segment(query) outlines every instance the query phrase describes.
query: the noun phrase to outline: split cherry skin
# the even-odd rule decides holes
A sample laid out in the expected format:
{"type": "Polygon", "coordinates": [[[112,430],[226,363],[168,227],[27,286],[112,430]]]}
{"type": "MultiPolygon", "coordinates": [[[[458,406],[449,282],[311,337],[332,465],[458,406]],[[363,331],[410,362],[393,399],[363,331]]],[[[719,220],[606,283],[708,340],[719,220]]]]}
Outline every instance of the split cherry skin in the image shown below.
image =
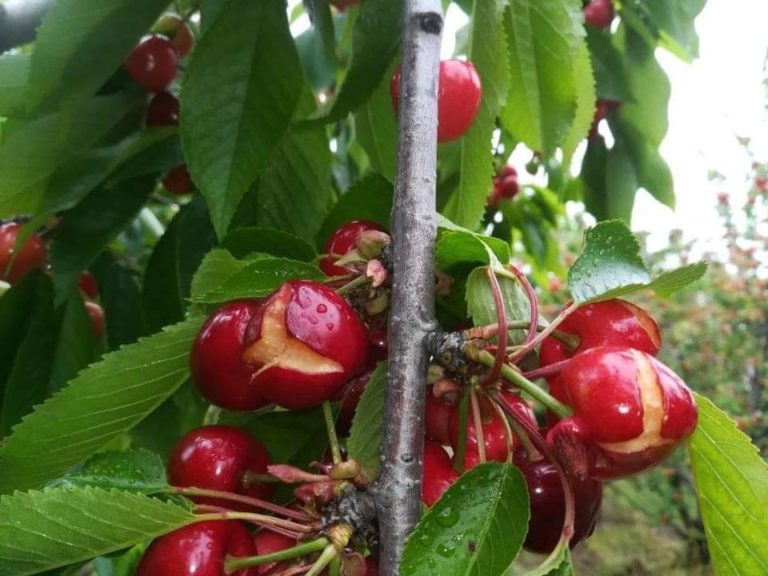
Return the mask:
{"type": "MultiPolygon", "coordinates": [[[[273,484],[254,482],[247,477],[252,474],[266,474],[270,461],[269,454],[263,446],[244,430],[227,426],[205,426],[190,431],[177,442],[170,455],[167,473],[169,484],[179,487],[192,487],[233,493],[266,500],[272,496],[273,484]]],[[[213,504],[239,509],[236,503],[202,497],[193,497],[194,501],[203,504],[213,504]]]]}
{"type": "Polygon", "coordinates": [[[217,309],[207,320],[198,333],[193,344],[190,356],[191,377],[197,389],[204,398],[214,405],[231,410],[240,411],[251,411],[266,406],[269,402],[262,397],[257,387],[250,382],[254,369],[241,360],[246,330],[258,307],[258,300],[238,300],[226,304],[217,309]]]}
{"type": "Polygon", "coordinates": [[[374,222],[365,220],[355,220],[347,223],[338,228],[331,234],[326,243],[324,250],[327,256],[320,261],[320,268],[329,277],[349,275],[350,270],[341,266],[335,264],[336,260],[354,250],[358,240],[364,232],[371,231],[375,231],[384,232],[384,229],[378,224],[374,222]]]}
{"type": "Polygon", "coordinates": [[[47,249],[41,237],[32,233],[16,252],[16,240],[23,226],[12,222],[0,226],[0,279],[12,284],[19,281],[33,270],[43,268],[47,258],[47,249]]]}
{"type": "Polygon", "coordinates": [[[136,570],[136,576],[249,576],[254,572],[246,568],[227,575],[224,569],[224,561],[227,556],[238,557],[248,557],[256,554],[250,535],[242,523],[235,521],[205,521],[189,525],[167,534],[155,540],[145,552],[136,570]]]}
{"type": "Polygon", "coordinates": [[[157,35],[152,35],[145,38],[134,48],[125,61],[125,67],[132,79],[140,86],[150,92],[161,92],[167,89],[176,76],[179,57],[178,49],[165,37],[157,35]]]}
{"type": "Polygon", "coordinates": [[[246,344],[242,359],[256,370],[251,381],[264,398],[287,409],[298,410],[312,408],[333,397],[346,382],[361,373],[366,367],[369,344],[366,327],[352,307],[329,287],[311,281],[288,281],[267,299],[260,303],[246,332],[246,344]]]}

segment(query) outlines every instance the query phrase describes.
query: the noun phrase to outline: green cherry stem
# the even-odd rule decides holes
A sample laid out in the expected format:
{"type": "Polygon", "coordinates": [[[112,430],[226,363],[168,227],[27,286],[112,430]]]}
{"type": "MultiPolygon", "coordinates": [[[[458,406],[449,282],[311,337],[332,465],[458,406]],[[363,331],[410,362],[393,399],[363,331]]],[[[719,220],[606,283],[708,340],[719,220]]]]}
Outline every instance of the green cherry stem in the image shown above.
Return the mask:
{"type": "Polygon", "coordinates": [[[331,403],[327,400],[323,402],[323,413],[327,432],[332,456],[333,464],[336,465],[342,462],[339,440],[336,432],[334,416],[332,410],[331,403]]]}
{"type": "Polygon", "coordinates": [[[241,520],[255,524],[262,527],[269,526],[274,526],[277,528],[283,528],[298,533],[306,533],[312,530],[309,526],[267,515],[247,512],[226,511],[216,512],[205,513],[198,515],[198,521],[213,520],[241,520]]]}
{"type": "Polygon", "coordinates": [[[319,538],[312,541],[296,545],[294,547],[263,555],[246,557],[239,557],[227,556],[224,562],[225,574],[231,574],[241,569],[288,560],[307,555],[323,550],[329,545],[329,541],[325,538],[319,538]]]}
{"type": "Polygon", "coordinates": [[[367,276],[363,274],[361,274],[349,282],[335,290],[338,295],[343,295],[359,287],[363,286],[368,283],[369,280],[367,276]]]}
{"type": "Polygon", "coordinates": [[[325,546],[321,555],[315,562],[310,570],[306,572],[306,576],[318,576],[333,560],[339,553],[336,547],[332,543],[325,546]]]}

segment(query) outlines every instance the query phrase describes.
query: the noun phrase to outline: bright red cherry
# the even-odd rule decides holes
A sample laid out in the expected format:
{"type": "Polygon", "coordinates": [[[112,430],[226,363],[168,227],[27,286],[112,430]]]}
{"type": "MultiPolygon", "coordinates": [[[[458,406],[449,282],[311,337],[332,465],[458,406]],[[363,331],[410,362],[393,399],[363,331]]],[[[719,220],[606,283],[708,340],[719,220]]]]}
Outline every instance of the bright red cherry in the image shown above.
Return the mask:
{"type": "Polygon", "coordinates": [[[47,249],[40,235],[34,234],[27,238],[19,250],[15,251],[16,240],[23,226],[17,223],[6,223],[0,227],[0,279],[12,284],[20,280],[34,269],[43,268],[47,257],[47,249]],[[8,268],[11,261],[13,264],[8,268]]]}
{"type": "Polygon", "coordinates": [[[425,505],[432,506],[444,493],[459,478],[459,474],[453,469],[450,457],[443,447],[429,439],[425,439],[423,469],[422,494],[422,500],[425,505]]]}
{"type": "Polygon", "coordinates": [[[189,194],[193,191],[194,186],[187,168],[186,165],[181,165],[171,169],[162,181],[163,185],[167,191],[176,196],[183,196],[189,194]]]}
{"type": "Polygon", "coordinates": [[[187,24],[179,15],[170,13],[162,16],[153,27],[153,31],[164,36],[168,37],[179,52],[180,57],[184,58],[190,53],[195,43],[195,37],[190,28],[187,24]]]}
{"type": "Polygon", "coordinates": [[[147,109],[146,120],[146,126],[174,126],[179,124],[179,112],[180,108],[178,99],[170,93],[166,92],[159,92],[151,98],[147,109]]]}
{"type": "MultiPolygon", "coordinates": [[[[145,552],[136,570],[136,576],[228,576],[224,569],[224,561],[227,556],[246,557],[255,555],[254,547],[248,532],[242,523],[235,521],[206,521],[192,524],[167,534],[155,540],[145,552]]],[[[231,576],[248,576],[254,572],[249,569],[235,571],[231,576]]]]}
{"type": "MultiPolygon", "coordinates": [[[[473,63],[461,60],[453,59],[440,61],[439,78],[438,105],[438,131],[437,138],[438,142],[446,142],[460,138],[471,126],[477,114],[482,96],[482,89],[481,80],[473,63]]],[[[395,113],[399,114],[399,102],[401,71],[399,66],[392,77],[390,89],[393,106],[395,113]]]]}
{"type": "Polygon", "coordinates": [[[98,340],[103,336],[105,325],[104,311],[99,304],[91,301],[86,301],[85,304],[86,310],[90,318],[94,337],[98,340]]]}
{"type": "Polygon", "coordinates": [[[197,335],[190,356],[191,379],[202,396],[214,405],[231,410],[240,411],[249,411],[258,409],[269,404],[260,394],[257,387],[251,383],[253,368],[243,362],[241,358],[246,330],[258,307],[258,300],[240,300],[227,303],[216,310],[207,320],[197,335]]]}
{"type": "Polygon", "coordinates": [[[587,24],[595,28],[602,29],[608,28],[612,23],[614,16],[614,8],[611,0],[591,0],[583,10],[585,21],[587,24]]]}
{"type": "Polygon", "coordinates": [[[366,327],[351,306],[332,289],[322,284],[308,281],[288,281],[267,299],[260,303],[246,333],[246,347],[242,357],[245,362],[253,365],[256,370],[252,380],[266,399],[288,409],[299,410],[314,407],[331,398],[348,380],[361,373],[366,366],[369,342],[366,327]]]}
{"type": "Polygon", "coordinates": [[[347,268],[335,265],[336,260],[347,254],[354,249],[358,240],[363,232],[372,231],[385,231],[380,225],[374,222],[365,220],[356,220],[347,223],[336,229],[327,240],[324,251],[328,255],[320,261],[320,267],[327,276],[340,276],[347,275],[351,272],[347,268]]]}
{"type": "Polygon", "coordinates": [[[457,411],[456,403],[450,403],[438,398],[433,395],[433,386],[427,388],[426,399],[425,424],[425,431],[428,437],[438,442],[443,445],[447,445],[451,444],[451,428],[450,424],[452,415],[457,411]]]}
{"type": "Polygon", "coordinates": [[[81,275],[78,282],[79,287],[84,296],[88,299],[92,300],[96,300],[99,295],[98,285],[94,277],[90,272],[86,270],[81,275]]]}
{"type": "MultiPolygon", "coordinates": [[[[289,549],[297,545],[297,541],[293,538],[264,529],[261,529],[254,537],[253,541],[255,549],[255,555],[261,556],[289,549]]],[[[266,576],[278,573],[292,566],[290,561],[284,561],[259,565],[252,570],[256,576],[266,576]]]]}
{"type": "Polygon", "coordinates": [[[559,380],[561,400],[573,408],[574,414],[557,423],[547,434],[548,441],[574,475],[582,477],[588,474],[597,479],[620,477],[643,471],[654,466],[671,454],[681,442],[693,433],[697,422],[697,408],[693,395],[683,381],[666,366],[647,353],[630,348],[614,346],[603,346],[585,351],[574,357],[561,373],[559,380]]]}
{"type": "MultiPolygon", "coordinates": [[[[263,446],[244,430],[227,426],[205,426],[190,431],[177,442],[170,455],[168,467],[168,481],[171,485],[181,487],[193,487],[234,493],[256,498],[267,499],[271,497],[273,490],[273,484],[254,482],[248,476],[255,474],[265,474],[270,463],[269,454],[263,446]]],[[[228,501],[196,497],[195,502],[208,503],[235,508],[240,508],[228,501]]]]}
{"type": "Polygon", "coordinates": [[[161,92],[166,90],[176,76],[179,57],[178,49],[166,38],[158,35],[151,35],[142,40],[129,55],[125,62],[125,67],[129,74],[138,85],[150,92],[161,92]]]}

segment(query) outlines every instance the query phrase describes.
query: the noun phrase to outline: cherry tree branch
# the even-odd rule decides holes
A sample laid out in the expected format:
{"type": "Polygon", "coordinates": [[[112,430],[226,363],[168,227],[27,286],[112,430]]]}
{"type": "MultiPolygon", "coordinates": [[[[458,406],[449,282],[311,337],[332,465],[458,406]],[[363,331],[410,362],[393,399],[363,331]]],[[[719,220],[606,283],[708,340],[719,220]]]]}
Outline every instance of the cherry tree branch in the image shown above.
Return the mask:
{"type": "Polygon", "coordinates": [[[398,168],[396,180],[395,200],[391,219],[393,267],[393,280],[389,332],[389,372],[382,447],[382,470],[374,490],[380,527],[380,571],[383,576],[397,575],[405,540],[420,517],[426,379],[431,350],[437,327],[434,311],[436,216],[437,93],[440,45],[443,22],[440,0],[403,0],[404,10],[403,58],[400,91],[398,168]]]}
{"type": "Polygon", "coordinates": [[[32,41],[35,37],[37,29],[46,13],[54,5],[54,0],[8,0],[0,5],[0,53],[32,41]]]}

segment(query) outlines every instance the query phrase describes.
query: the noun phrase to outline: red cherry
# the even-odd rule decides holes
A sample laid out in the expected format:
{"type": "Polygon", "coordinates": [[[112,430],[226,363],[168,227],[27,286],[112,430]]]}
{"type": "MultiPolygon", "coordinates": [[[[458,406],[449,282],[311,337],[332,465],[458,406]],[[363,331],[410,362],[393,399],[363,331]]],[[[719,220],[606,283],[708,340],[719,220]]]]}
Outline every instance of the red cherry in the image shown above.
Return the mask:
{"type": "Polygon", "coordinates": [[[587,24],[595,28],[602,29],[608,28],[612,23],[614,16],[614,8],[611,0],[591,0],[583,10],[585,21],[587,24]]]}
{"type": "MultiPolygon", "coordinates": [[[[136,576],[225,576],[224,561],[227,556],[240,557],[254,556],[255,552],[249,533],[242,523],[235,521],[206,521],[192,524],[181,528],[156,539],[145,552],[136,570],[136,576]]],[[[253,572],[247,568],[234,572],[232,576],[248,576],[253,572]]]]}
{"type": "Polygon", "coordinates": [[[334,400],[338,398],[342,401],[336,420],[336,429],[339,435],[346,436],[349,434],[354,416],[361,397],[371,377],[372,372],[369,371],[353,379],[341,390],[341,394],[337,394],[334,400]]]}
{"type": "Polygon", "coordinates": [[[451,444],[450,424],[452,415],[457,412],[456,405],[447,402],[433,396],[433,389],[430,385],[427,390],[426,397],[425,430],[428,437],[444,445],[451,444]]]}
{"type": "Polygon", "coordinates": [[[350,274],[350,269],[335,265],[336,260],[353,250],[362,233],[368,231],[385,231],[380,225],[374,222],[365,220],[356,220],[347,223],[336,229],[327,240],[324,251],[328,255],[320,261],[320,267],[327,276],[341,276],[350,274]]]}
{"type": "Polygon", "coordinates": [[[207,320],[196,337],[190,356],[190,364],[192,380],[202,396],[214,405],[231,410],[242,411],[251,411],[265,406],[269,403],[260,395],[256,386],[251,383],[253,369],[241,360],[246,330],[258,306],[258,302],[254,300],[241,300],[227,303],[216,310],[207,320]]]}
{"type": "Polygon", "coordinates": [[[98,340],[103,336],[105,324],[104,313],[103,309],[97,303],[90,301],[86,301],[85,304],[86,310],[90,318],[94,337],[98,340]]]}
{"type": "Polygon", "coordinates": [[[564,401],[573,408],[574,414],[558,423],[548,432],[548,441],[577,476],[588,474],[597,479],[620,477],[639,472],[654,466],[671,454],[680,443],[693,433],[697,422],[697,407],[692,393],[681,379],[668,368],[649,354],[630,348],[614,346],[604,346],[585,351],[575,356],[562,372],[558,381],[564,401]]]}
{"type": "Polygon", "coordinates": [[[81,275],[78,282],[79,287],[84,296],[88,299],[93,300],[97,299],[99,295],[98,285],[94,277],[90,272],[86,270],[81,275]]]}
{"type": "MultiPolygon", "coordinates": [[[[261,556],[289,549],[297,545],[297,540],[284,535],[275,533],[265,529],[261,529],[254,537],[253,541],[255,549],[255,555],[261,556]]],[[[276,574],[291,567],[291,561],[283,561],[259,565],[254,569],[256,576],[267,576],[272,574],[276,574]]]]}
{"type": "Polygon", "coordinates": [[[514,176],[506,176],[500,181],[499,186],[499,194],[502,198],[507,199],[512,199],[518,194],[519,190],[519,186],[517,176],[513,175],[514,176]]]}
{"type": "MultiPolygon", "coordinates": [[[[168,467],[168,480],[171,485],[182,487],[192,487],[229,492],[265,500],[271,497],[274,487],[268,483],[252,482],[246,477],[250,474],[265,474],[270,461],[268,453],[264,447],[244,430],[227,426],[205,426],[193,430],[182,437],[175,445],[170,455],[168,467]]],[[[194,497],[195,502],[226,506],[232,508],[241,508],[232,502],[201,497],[194,497]]]]}
{"type": "Polygon", "coordinates": [[[146,126],[174,126],[179,124],[179,110],[180,108],[178,99],[170,93],[166,92],[159,92],[152,97],[147,108],[146,121],[146,126]]]}
{"type": "Polygon", "coordinates": [[[47,256],[47,248],[39,235],[33,234],[24,242],[19,250],[15,251],[16,240],[23,226],[17,223],[8,223],[0,226],[0,279],[12,284],[19,281],[30,272],[35,269],[44,268],[47,256]]]}
{"type": "Polygon", "coordinates": [[[179,16],[175,14],[164,14],[153,27],[153,31],[169,38],[178,51],[181,58],[186,57],[191,51],[195,43],[195,37],[187,23],[179,16]]]}
{"type": "Polygon", "coordinates": [[[342,12],[346,10],[349,7],[358,4],[360,0],[331,0],[330,3],[338,10],[342,12]]]}
{"type": "Polygon", "coordinates": [[[167,89],[176,76],[179,57],[178,49],[166,38],[155,34],[144,39],[134,48],[125,61],[125,67],[129,74],[138,85],[150,92],[161,92],[167,89]]]}
{"type": "MultiPolygon", "coordinates": [[[[454,59],[440,61],[439,78],[438,107],[438,127],[437,142],[446,142],[460,138],[471,126],[477,114],[482,96],[482,87],[480,78],[472,62],[454,59]]],[[[399,66],[392,77],[390,89],[393,106],[395,113],[399,114],[399,100],[401,71],[399,66]]]]}
{"type": "Polygon", "coordinates": [[[247,331],[246,346],[242,359],[256,368],[252,381],[266,399],[288,409],[299,410],[311,408],[333,397],[346,381],[361,373],[366,365],[368,346],[367,330],[353,308],[329,287],[311,281],[290,281],[284,284],[272,296],[260,303],[247,331]]]}
{"type": "Polygon", "coordinates": [[[185,164],[171,169],[165,177],[162,182],[167,191],[176,196],[183,196],[193,192],[194,186],[187,168],[185,164]]]}
{"type": "Polygon", "coordinates": [[[459,474],[452,468],[451,458],[442,446],[425,438],[423,467],[422,500],[426,506],[432,506],[444,493],[459,478],[459,474]]]}

